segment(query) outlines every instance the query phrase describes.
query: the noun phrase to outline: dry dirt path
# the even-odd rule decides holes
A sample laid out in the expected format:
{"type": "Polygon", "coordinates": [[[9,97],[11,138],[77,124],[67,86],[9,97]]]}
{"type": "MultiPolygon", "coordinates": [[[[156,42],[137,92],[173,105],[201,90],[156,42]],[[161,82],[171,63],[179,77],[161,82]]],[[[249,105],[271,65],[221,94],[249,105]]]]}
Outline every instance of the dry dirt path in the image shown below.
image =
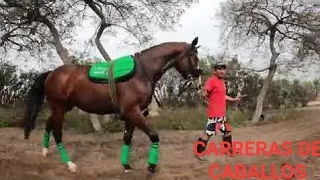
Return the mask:
{"type": "MultiPolygon", "coordinates": [[[[53,139],[51,139],[51,145],[48,158],[42,157],[41,146],[43,132],[39,131],[33,131],[30,140],[23,140],[23,133],[21,129],[13,128],[2,128],[0,132],[0,180],[67,180],[71,179],[84,180],[94,180],[98,179],[119,180],[123,179],[138,180],[146,179],[146,166],[149,143],[149,139],[139,131],[134,132],[133,147],[130,160],[132,165],[136,170],[130,174],[124,174],[119,161],[121,145],[122,145],[122,133],[108,134],[89,134],[85,135],[69,132],[64,132],[64,139],[65,145],[72,159],[78,165],[78,171],[74,174],[69,173],[66,168],[60,161],[53,139]]],[[[200,161],[194,158],[193,153],[193,144],[201,131],[160,131],[160,156],[159,173],[151,179],[164,180],[209,180],[208,167],[213,163],[219,163],[219,165],[240,163],[247,164],[259,164],[263,163],[267,165],[273,163],[279,164],[286,163],[295,163],[302,162],[306,164],[308,168],[308,179],[313,180],[320,179],[319,157],[306,157],[302,158],[284,157],[228,157],[208,156],[210,161],[206,162],[200,161]]],[[[264,141],[269,143],[273,141],[281,142],[286,141],[298,141],[303,139],[310,140],[320,139],[319,110],[312,110],[304,113],[303,119],[251,127],[239,128],[233,130],[234,141],[264,141]]],[[[219,142],[221,138],[217,137],[212,141],[219,142]]]]}

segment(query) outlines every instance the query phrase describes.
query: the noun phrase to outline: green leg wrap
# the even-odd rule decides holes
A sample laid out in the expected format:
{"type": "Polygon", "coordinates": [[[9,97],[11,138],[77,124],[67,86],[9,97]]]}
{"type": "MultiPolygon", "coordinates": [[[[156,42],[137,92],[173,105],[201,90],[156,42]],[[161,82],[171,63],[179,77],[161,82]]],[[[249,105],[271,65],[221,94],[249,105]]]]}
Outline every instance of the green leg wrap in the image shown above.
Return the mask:
{"type": "Polygon", "coordinates": [[[148,163],[151,164],[157,164],[158,162],[159,146],[159,142],[155,143],[152,143],[151,147],[149,151],[149,159],[148,163]]]}
{"type": "Polygon", "coordinates": [[[67,163],[71,160],[70,159],[64,146],[63,143],[59,143],[58,145],[58,149],[62,162],[67,163]]]}
{"type": "Polygon", "coordinates": [[[130,145],[123,144],[125,145],[122,146],[121,157],[121,164],[124,165],[128,165],[129,157],[130,149],[130,145]]]}
{"type": "Polygon", "coordinates": [[[50,133],[49,133],[46,131],[45,131],[43,139],[43,147],[48,148],[49,148],[50,133]]]}

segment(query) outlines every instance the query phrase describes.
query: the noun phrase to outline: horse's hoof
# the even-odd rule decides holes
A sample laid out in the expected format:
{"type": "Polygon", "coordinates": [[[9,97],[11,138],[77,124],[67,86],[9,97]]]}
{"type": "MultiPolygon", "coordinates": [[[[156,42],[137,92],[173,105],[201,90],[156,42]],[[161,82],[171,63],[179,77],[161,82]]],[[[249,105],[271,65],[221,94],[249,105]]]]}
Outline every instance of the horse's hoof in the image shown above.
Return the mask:
{"type": "Polygon", "coordinates": [[[125,170],[123,171],[126,173],[128,173],[132,171],[133,170],[131,166],[127,164],[125,165],[123,165],[125,170]]]}
{"type": "Polygon", "coordinates": [[[43,156],[46,157],[47,157],[48,153],[48,148],[43,148],[42,151],[43,156]]]}
{"type": "Polygon", "coordinates": [[[68,168],[70,171],[71,172],[73,173],[76,172],[77,167],[76,166],[73,162],[69,161],[68,164],[67,162],[68,168]]]}
{"type": "Polygon", "coordinates": [[[152,174],[154,174],[156,170],[156,165],[154,164],[150,164],[148,167],[148,171],[152,174]]]}

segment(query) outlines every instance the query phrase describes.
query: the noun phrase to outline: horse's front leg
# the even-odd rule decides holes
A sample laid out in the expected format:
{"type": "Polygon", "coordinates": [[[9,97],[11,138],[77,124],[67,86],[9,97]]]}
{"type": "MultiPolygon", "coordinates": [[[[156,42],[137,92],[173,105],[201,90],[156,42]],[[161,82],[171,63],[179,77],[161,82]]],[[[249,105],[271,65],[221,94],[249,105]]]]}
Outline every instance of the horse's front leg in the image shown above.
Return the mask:
{"type": "Polygon", "coordinates": [[[148,162],[149,166],[148,167],[148,171],[152,173],[155,173],[156,165],[158,164],[159,146],[159,138],[158,133],[146,124],[146,120],[139,107],[135,106],[136,107],[133,107],[123,115],[127,118],[126,119],[127,123],[133,124],[144,132],[150,139],[152,143],[151,142],[151,146],[149,150],[149,157],[148,162]]]}
{"type": "Polygon", "coordinates": [[[133,169],[131,167],[129,164],[129,157],[131,145],[132,136],[135,128],[135,126],[130,123],[130,120],[125,120],[125,129],[123,139],[123,143],[124,143],[122,147],[121,156],[121,164],[124,166],[125,172],[128,172],[133,169]]]}

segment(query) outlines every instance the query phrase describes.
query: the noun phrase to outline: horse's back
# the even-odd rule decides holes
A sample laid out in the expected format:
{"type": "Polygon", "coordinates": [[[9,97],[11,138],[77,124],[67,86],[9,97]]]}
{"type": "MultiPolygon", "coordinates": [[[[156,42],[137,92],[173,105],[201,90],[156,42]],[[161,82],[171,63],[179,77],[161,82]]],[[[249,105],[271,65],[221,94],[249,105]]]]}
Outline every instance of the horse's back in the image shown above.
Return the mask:
{"type": "Polygon", "coordinates": [[[70,92],[76,82],[80,79],[85,78],[86,72],[88,72],[89,66],[87,65],[81,65],[67,64],[58,67],[50,73],[46,81],[47,92],[50,93],[58,92],[62,93],[66,93],[70,92]]]}
{"type": "Polygon", "coordinates": [[[65,64],[63,65],[62,65],[58,67],[54,70],[52,72],[67,74],[74,73],[78,72],[79,73],[89,69],[90,65],[86,65],[70,64],[65,64]]]}

